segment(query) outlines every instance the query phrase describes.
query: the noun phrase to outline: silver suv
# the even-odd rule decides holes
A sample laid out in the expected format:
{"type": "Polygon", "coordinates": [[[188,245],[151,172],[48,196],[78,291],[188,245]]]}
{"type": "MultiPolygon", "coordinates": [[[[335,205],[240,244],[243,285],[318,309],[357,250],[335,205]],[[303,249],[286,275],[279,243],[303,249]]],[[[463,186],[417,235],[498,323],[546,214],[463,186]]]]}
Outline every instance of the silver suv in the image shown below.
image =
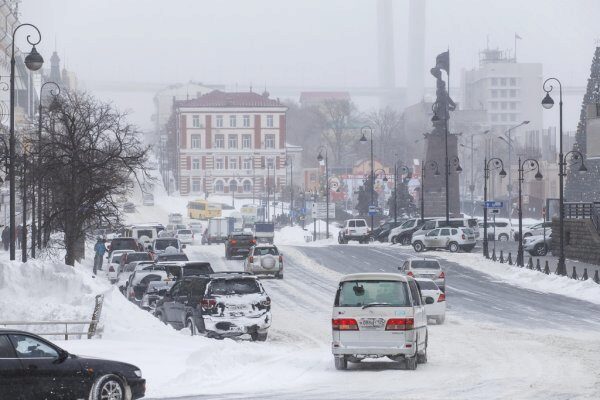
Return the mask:
{"type": "Polygon", "coordinates": [[[447,249],[452,252],[456,252],[460,250],[468,252],[472,251],[476,244],[475,233],[471,228],[453,228],[448,227],[442,228],[434,229],[424,234],[413,235],[412,242],[413,247],[416,252],[426,251],[428,249],[447,249]]]}
{"type": "Polygon", "coordinates": [[[355,240],[362,244],[364,243],[368,243],[370,239],[370,230],[365,219],[350,219],[345,221],[343,228],[339,231],[338,238],[338,242],[341,244],[347,244],[351,240],[355,240]]]}
{"type": "Polygon", "coordinates": [[[244,271],[256,275],[272,275],[278,279],[283,279],[283,256],[279,251],[277,247],[273,245],[268,245],[258,245],[251,248],[247,258],[244,261],[244,271]]]}
{"type": "Polygon", "coordinates": [[[411,259],[404,262],[402,266],[398,267],[399,273],[416,278],[427,278],[433,280],[440,289],[444,292],[445,290],[445,274],[437,260],[424,258],[420,259],[411,259]]]}

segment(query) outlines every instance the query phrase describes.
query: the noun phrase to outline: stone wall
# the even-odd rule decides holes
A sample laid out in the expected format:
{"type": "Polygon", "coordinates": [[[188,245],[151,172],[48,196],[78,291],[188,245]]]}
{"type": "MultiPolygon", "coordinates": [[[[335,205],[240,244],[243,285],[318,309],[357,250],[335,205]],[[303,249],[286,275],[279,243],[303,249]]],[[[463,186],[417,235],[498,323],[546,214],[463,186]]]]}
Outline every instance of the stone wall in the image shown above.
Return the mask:
{"type": "MultiPolygon", "coordinates": [[[[439,175],[435,176],[435,171],[431,169],[427,169],[425,173],[424,184],[424,199],[425,217],[444,217],[446,212],[446,204],[445,195],[446,191],[445,182],[445,139],[443,135],[435,135],[431,134],[427,136],[426,160],[427,164],[433,161],[437,162],[439,175]]],[[[451,165],[449,179],[449,212],[451,217],[460,217],[459,182],[459,174],[455,171],[456,167],[451,165]]],[[[456,135],[450,134],[448,137],[448,155],[450,160],[457,156],[458,142],[456,135]]]]}
{"type": "MultiPolygon", "coordinates": [[[[600,265],[600,236],[592,222],[591,219],[565,219],[564,224],[565,252],[566,258],[600,265]]],[[[555,257],[559,255],[559,242],[558,238],[559,228],[559,218],[554,218],[552,222],[552,230],[553,234],[552,247],[552,253],[555,257]]]]}

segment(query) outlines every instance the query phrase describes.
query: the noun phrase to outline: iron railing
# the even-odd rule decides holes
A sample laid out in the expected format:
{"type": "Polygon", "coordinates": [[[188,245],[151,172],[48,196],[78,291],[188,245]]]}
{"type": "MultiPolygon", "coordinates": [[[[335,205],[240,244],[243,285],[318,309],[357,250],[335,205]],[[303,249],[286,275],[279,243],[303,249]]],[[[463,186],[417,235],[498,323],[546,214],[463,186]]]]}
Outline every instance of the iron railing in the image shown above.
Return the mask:
{"type": "Polygon", "coordinates": [[[98,320],[90,320],[86,321],[0,321],[0,326],[6,326],[4,327],[15,326],[22,327],[51,325],[62,326],[64,325],[64,331],[59,331],[41,332],[31,332],[41,336],[64,336],[64,340],[68,340],[70,336],[87,336],[89,340],[94,335],[90,335],[85,331],[78,331],[80,332],[69,331],[69,326],[76,325],[88,325],[97,324],[98,320]]]}
{"type": "Polygon", "coordinates": [[[598,232],[600,233],[600,202],[564,202],[564,214],[565,218],[574,219],[590,219],[598,232]]]}

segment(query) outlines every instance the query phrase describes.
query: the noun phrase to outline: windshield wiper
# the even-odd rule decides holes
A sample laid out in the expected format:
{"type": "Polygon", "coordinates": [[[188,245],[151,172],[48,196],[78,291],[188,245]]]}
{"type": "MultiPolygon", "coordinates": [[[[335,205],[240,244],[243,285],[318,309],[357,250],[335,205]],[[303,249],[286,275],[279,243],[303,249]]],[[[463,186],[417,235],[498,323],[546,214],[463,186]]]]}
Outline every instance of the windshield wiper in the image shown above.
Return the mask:
{"type": "Polygon", "coordinates": [[[370,304],[363,305],[362,309],[364,309],[370,307],[385,306],[389,306],[392,304],[388,303],[368,303],[370,304]]]}

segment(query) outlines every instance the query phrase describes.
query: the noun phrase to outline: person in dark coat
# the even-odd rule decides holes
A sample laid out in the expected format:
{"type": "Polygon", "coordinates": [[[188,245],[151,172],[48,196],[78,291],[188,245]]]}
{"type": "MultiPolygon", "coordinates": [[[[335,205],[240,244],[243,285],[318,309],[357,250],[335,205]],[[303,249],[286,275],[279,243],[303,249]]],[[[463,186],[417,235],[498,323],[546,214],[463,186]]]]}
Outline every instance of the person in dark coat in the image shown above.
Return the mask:
{"type": "Polygon", "coordinates": [[[7,251],[9,250],[10,240],[10,231],[9,226],[5,226],[5,228],[3,229],[1,237],[3,246],[5,251],[7,251]]]}

